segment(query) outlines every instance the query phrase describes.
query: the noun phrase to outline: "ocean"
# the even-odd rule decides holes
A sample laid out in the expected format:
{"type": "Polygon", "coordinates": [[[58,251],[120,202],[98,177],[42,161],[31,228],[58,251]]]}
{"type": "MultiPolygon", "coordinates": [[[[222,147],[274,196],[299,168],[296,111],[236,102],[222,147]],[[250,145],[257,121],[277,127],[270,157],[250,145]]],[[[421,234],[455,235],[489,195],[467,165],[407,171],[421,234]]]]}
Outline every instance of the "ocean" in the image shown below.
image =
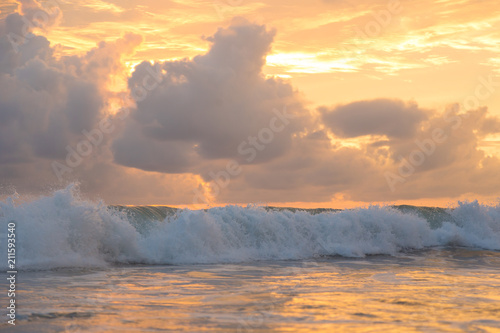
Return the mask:
{"type": "Polygon", "coordinates": [[[35,200],[22,202],[22,198],[11,197],[0,202],[0,247],[4,257],[0,262],[5,277],[0,284],[2,317],[0,328],[2,332],[365,332],[500,332],[500,205],[483,205],[477,202],[463,202],[452,208],[401,206],[374,206],[347,210],[228,206],[199,210],[180,209],[158,206],[114,206],[82,199],[75,186],[71,186],[35,200]],[[14,262],[8,262],[9,248],[15,248],[14,262]],[[8,306],[15,300],[15,310],[8,306]],[[9,295],[14,285],[15,295],[9,295]]]}

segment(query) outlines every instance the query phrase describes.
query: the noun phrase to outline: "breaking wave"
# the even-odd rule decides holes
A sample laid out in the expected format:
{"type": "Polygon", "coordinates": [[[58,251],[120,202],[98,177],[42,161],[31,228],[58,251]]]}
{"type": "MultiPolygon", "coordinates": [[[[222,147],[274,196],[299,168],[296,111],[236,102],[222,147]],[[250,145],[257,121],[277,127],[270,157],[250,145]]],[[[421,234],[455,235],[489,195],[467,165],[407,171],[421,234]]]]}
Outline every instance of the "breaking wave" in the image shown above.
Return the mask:
{"type": "MultiPolygon", "coordinates": [[[[81,199],[75,184],[30,202],[16,203],[17,198],[11,197],[0,203],[0,238],[3,253],[7,253],[7,226],[12,220],[16,225],[16,264],[19,269],[50,269],[60,267],[90,267],[114,264],[183,264],[237,262],[260,260],[306,259],[321,256],[361,257],[376,254],[394,255],[402,251],[415,250],[439,246],[456,246],[496,250],[500,250],[500,204],[493,206],[480,205],[477,201],[461,203],[454,209],[429,208],[408,206],[388,207],[375,206],[350,210],[308,210],[229,206],[201,210],[177,209],[166,207],[139,206],[133,207],[107,205],[102,202],[93,202],[81,199]]],[[[2,261],[1,268],[7,267],[2,261]]]]}

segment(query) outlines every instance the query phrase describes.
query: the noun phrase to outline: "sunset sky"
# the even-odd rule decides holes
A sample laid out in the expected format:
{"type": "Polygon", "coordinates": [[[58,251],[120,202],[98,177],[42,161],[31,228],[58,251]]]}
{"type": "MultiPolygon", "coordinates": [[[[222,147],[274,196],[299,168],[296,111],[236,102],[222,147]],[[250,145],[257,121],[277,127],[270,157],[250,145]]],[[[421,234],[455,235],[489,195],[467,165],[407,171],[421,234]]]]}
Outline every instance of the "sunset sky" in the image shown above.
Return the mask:
{"type": "Polygon", "coordinates": [[[500,8],[494,0],[385,1],[359,0],[275,1],[229,0],[203,1],[161,0],[3,1],[0,6],[0,197],[14,192],[39,195],[77,180],[85,197],[102,198],[107,204],[159,204],[186,207],[200,207],[225,204],[257,204],[341,208],[386,203],[445,206],[466,198],[490,202],[500,197],[500,8]]]}

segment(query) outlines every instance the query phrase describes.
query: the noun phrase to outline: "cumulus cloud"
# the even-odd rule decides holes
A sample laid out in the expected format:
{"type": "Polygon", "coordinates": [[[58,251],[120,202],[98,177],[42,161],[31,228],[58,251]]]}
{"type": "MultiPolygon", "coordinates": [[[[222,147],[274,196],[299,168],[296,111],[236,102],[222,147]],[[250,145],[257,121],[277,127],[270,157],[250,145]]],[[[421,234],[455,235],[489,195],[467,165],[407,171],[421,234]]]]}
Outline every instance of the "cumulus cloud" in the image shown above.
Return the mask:
{"type": "Polygon", "coordinates": [[[133,95],[146,84],[151,88],[143,94],[134,110],[121,137],[115,140],[113,149],[117,163],[149,171],[180,172],[181,163],[186,171],[192,171],[194,165],[199,164],[201,159],[206,160],[232,158],[247,164],[239,150],[240,144],[266,127],[275,115],[274,110],[281,110],[286,106],[286,113],[297,118],[285,127],[251,163],[263,163],[281,155],[290,148],[292,134],[301,130],[307,125],[306,112],[299,95],[290,84],[275,78],[266,78],[261,71],[274,36],[274,31],[243,21],[239,21],[227,28],[218,30],[214,36],[205,39],[213,44],[206,54],[189,59],[152,64],[146,61],[137,66],[129,82],[129,87],[133,95]],[[139,155],[130,146],[145,151],[139,155]]]}
{"type": "Polygon", "coordinates": [[[48,1],[40,2],[36,0],[19,0],[18,2],[20,5],[20,10],[22,14],[23,20],[28,26],[27,28],[31,30],[37,28],[44,30],[46,30],[58,24],[62,17],[62,13],[57,2],[52,0],[52,2],[48,1]]]}
{"type": "MultiPolygon", "coordinates": [[[[65,146],[72,142],[75,137],[82,135],[82,131],[91,129],[103,115],[103,109],[106,97],[106,92],[103,88],[103,82],[109,77],[113,62],[118,62],[120,58],[115,58],[112,52],[105,52],[108,56],[104,61],[98,51],[116,48],[118,44],[123,43],[134,36],[126,36],[123,40],[119,40],[116,44],[103,44],[82,58],[73,57],[57,60],[53,57],[48,43],[41,44],[27,56],[22,48],[20,59],[24,56],[24,61],[13,66],[9,65],[0,67],[0,85],[2,89],[0,93],[0,115],[3,140],[10,140],[9,148],[12,152],[26,155],[21,146],[29,144],[35,156],[47,158],[62,158],[65,153],[65,146]],[[93,75],[97,70],[102,73],[93,75]]],[[[2,48],[1,55],[10,52],[10,48],[2,48]]],[[[1,158],[10,158],[8,154],[3,153],[1,158]]],[[[2,36],[3,42],[6,36],[2,36]]]]}
{"type": "MultiPolygon", "coordinates": [[[[273,202],[278,198],[284,201],[304,201],[317,202],[328,201],[337,196],[356,201],[386,201],[428,198],[456,197],[468,193],[495,195],[500,181],[500,175],[496,172],[500,167],[500,160],[494,156],[487,156],[479,145],[488,134],[499,133],[497,123],[499,119],[493,116],[484,108],[461,113],[457,105],[451,105],[443,110],[428,110],[417,112],[424,116],[412,129],[411,135],[390,136],[392,127],[386,127],[382,132],[377,124],[371,129],[366,127],[358,134],[372,136],[357,142],[357,146],[344,146],[337,140],[331,140],[326,132],[331,130],[328,125],[322,130],[310,131],[309,135],[293,137],[291,149],[285,154],[263,165],[244,166],[242,176],[232,180],[228,187],[218,195],[218,200],[225,202],[273,202]],[[389,173],[395,177],[392,189],[385,176],[389,173]],[[386,139],[380,139],[379,135],[386,135],[386,139]]],[[[413,110],[421,110],[416,103],[391,99],[389,105],[408,106],[413,110]]],[[[372,106],[380,101],[352,102],[355,110],[361,105],[372,106]]],[[[350,109],[351,105],[347,104],[345,109],[350,109]]]]}
{"type": "Polygon", "coordinates": [[[122,55],[132,52],[142,39],[139,35],[127,34],[113,42],[102,42],[84,55],[56,57],[49,41],[36,33],[57,23],[61,16],[56,10],[52,20],[26,25],[42,12],[51,13],[35,1],[21,1],[21,12],[9,15],[0,21],[0,178],[3,184],[13,184],[20,190],[41,191],[56,180],[52,167],[54,161],[64,163],[69,150],[87,137],[82,133],[98,128],[102,119],[112,120],[115,130],[105,134],[101,144],[68,176],[81,180],[83,191],[104,197],[109,203],[192,204],[194,189],[212,184],[212,196],[218,202],[254,202],[327,201],[336,196],[362,201],[374,201],[456,196],[470,192],[487,195],[498,194],[500,160],[481,151],[480,144],[487,136],[500,133],[500,120],[483,107],[463,113],[455,104],[443,110],[425,110],[415,102],[392,99],[365,100],[309,111],[301,95],[289,82],[263,75],[266,57],[270,53],[275,31],[264,26],[238,20],[205,39],[211,44],[208,51],[191,59],[159,62],[142,61],[128,79],[128,92],[135,101],[124,121],[109,112],[109,104],[117,95],[108,88],[110,78],[123,72],[122,55]],[[214,178],[231,161],[236,161],[242,169],[214,196],[217,182],[214,178]],[[388,186],[387,173],[393,174],[393,187],[388,186]],[[13,35],[24,36],[25,40],[11,39],[13,35]]]}
{"type": "Polygon", "coordinates": [[[344,105],[337,106],[333,109],[329,109],[325,107],[320,108],[323,118],[324,123],[330,128],[335,135],[345,138],[350,138],[367,135],[385,135],[389,137],[398,138],[412,137],[415,133],[420,123],[426,119],[426,112],[418,107],[416,103],[412,102],[405,103],[399,100],[381,99],[366,101],[360,101],[344,105]]]}
{"type": "MultiPolygon", "coordinates": [[[[100,119],[106,116],[106,103],[110,93],[105,86],[111,77],[121,69],[120,56],[126,52],[130,52],[141,40],[140,36],[128,34],[114,42],[107,43],[103,42],[83,56],[56,57],[46,37],[33,34],[34,29],[54,24],[60,13],[55,9],[50,12],[35,1],[21,1],[21,13],[10,14],[0,21],[0,158],[1,168],[5,170],[26,170],[25,178],[36,177],[37,173],[30,174],[31,166],[36,165],[42,176],[44,167],[50,170],[50,162],[54,160],[63,160],[68,152],[66,147],[77,142],[82,136],[82,131],[93,129],[100,119]],[[41,19],[52,13],[54,21],[41,19]],[[43,20],[37,26],[37,20],[43,20]]],[[[14,173],[6,171],[10,176],[14,173]]],[[[15,173],[20,177],[24,175],[15,173]]]]}
{"type": "Polygon", "coordinates": [[[491,195],[496,192],[495,187],[500,181],[500,177],[493,171],[500,166],[500,160],[493,156],[487,156],[480,146],[481,142],[490,134],[499,133],[498,118],[490,115],[485,107],[461,113],[458,104],[453,104],[442,110],[426,110],[427,118],[418,122],[411,135],[402,137],[389,135],[387,130],[383,133],[389,138],[382,141],[375,137],[361,145],[358,153],[363,154],[373,162],[370,169],[375,177],[368,178],[368,182],[364,184],[364,190],[350,191],[357,200],[373,200],[377,194],[382,195],[385,200],[414,199],[425,197],[451,197],[470,192],[491,195]],[[388,171],[392,176],[393,187],[390,186],[387,176],[388,171]]]}

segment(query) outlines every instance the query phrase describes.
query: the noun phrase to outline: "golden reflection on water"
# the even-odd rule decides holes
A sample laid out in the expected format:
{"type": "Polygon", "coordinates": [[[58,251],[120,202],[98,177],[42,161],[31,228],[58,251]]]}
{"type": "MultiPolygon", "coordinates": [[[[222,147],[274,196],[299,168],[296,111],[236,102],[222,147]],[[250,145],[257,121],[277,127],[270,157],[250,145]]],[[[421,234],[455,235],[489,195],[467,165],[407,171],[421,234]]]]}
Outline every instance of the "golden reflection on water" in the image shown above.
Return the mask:
{"type": "Polygon", "coordinates": [[[41,279],[37,274],[29,275],[22,288],[22,311],[29,316],[21,325],[45,329],[58,327],[67,332],[97,331],[102,332],[164,330],[168,331],[265,332],[416,332],[440,331],[451,332],[474,331],[500,332],[500,255],[493,251],[487,261],[484,257],[480,265],[472,258],[456,260],[442,255],[401,258],[345,259],[324,259],[314,262],[282,262],[230,265],[165,266],[125,267],[79,273],[61,274],[53,271],[41,279]]]}

